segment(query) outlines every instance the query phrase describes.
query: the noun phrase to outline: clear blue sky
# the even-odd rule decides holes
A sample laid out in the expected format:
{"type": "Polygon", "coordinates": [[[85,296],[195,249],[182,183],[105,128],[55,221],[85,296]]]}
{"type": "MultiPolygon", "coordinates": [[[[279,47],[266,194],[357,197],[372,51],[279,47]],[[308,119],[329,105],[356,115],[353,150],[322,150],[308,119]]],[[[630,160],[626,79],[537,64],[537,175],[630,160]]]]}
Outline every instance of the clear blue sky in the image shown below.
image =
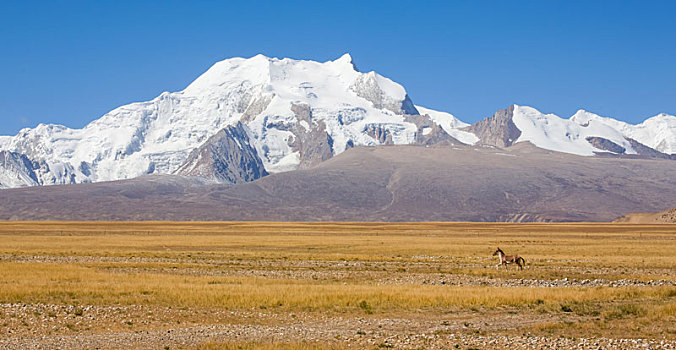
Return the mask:
{"type": "Polygon", "coordinates": [[[581,108],[634,123],[661,112],[676,114],[676,1],[480,1],[442,2],[414,1],[265,2],[243,1],[7,1],[0,2],[0,135],[15,134],[20,128],[50,122],[79,128],[121,104],[152,99],[163,91],[179,91],[216,61],[235,56],[249,57],[258,54],[325,61],[350,52],[361,71],[376,71],[404,85],[415,104],[450,112],[467,122],[474,122],[514,103],[531,106],[566,117],[581,108]]]}

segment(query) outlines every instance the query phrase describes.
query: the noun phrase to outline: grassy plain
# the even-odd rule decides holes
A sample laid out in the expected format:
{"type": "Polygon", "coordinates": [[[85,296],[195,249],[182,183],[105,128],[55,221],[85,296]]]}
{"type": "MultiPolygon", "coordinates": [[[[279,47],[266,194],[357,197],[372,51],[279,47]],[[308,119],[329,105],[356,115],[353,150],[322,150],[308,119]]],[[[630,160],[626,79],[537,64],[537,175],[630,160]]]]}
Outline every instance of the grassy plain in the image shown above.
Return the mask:
{"type": "MultiPolygon", "coordinates": [[[[263,327],[237,333],[218,333],[186,341],[176,338],[158,339],[153,345],[256,348],[284,344],[291,348],[340,347],[350,344],[361,347],[406,347],[404,343],[386,343],[393,337],[435,334],[435,342],[451,333],[472,336],[506,335],[564,337],[650,338],[674,341],[676,333],[676,225],[415,223],[259,223],[1,222],[0,227],[0,330],[0,341],[15,342],[20,338],[93,336],[126,337],[135,332],[195,330],[201,327],[263,327]],[[527,258],[527,268],[521,272],[513,267],[495,269],[496,259],[490,256],[497,246],[527,258]],[[314,329],[313,333],[286,328],[289,324],[314,329]],[[269,337],[273,329],[286,336],[269,337]],[[263,332],[257,337],[246,335],[263,332]]],[[[421,346],[437,344],[423,341],[421,346]]]]}

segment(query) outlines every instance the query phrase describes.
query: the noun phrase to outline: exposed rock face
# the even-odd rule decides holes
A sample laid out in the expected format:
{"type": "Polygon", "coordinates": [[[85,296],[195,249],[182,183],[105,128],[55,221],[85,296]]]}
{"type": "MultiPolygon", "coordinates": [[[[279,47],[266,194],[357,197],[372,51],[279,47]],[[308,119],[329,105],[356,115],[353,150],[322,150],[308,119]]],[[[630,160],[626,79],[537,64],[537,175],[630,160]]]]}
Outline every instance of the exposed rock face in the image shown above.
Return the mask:
{"type": "Polygon", "coordinates": [[[636,140],[629,138],[625,138],[631,145],[636,154],[627,154],[626,149],[623,147],[607,139],[600,137],[587,137],[586,139],[590,144],[599,149],[618,155],[629,157],[667,159],[676,159],[676,155],[670,155],[663,153],[644,145],[636,140]]]}
{"type": "Polygon", "coordinates": [[[312,111],[309,105],[305,104],[293,104],[291,110],[294,112],[298,122],[293,128],[293,134],[296,136],[291,144],[292,148],[299,153],[300,160],[299,169],[307,168],[319,163],[332,157],[334,153],[333,146],[333,140],[330,135],[326,132],[326,127],[323,121],[319,120],[314,120],[312,116],[312,111]]]}
{"type": "MultiPolygon", "coordinates": [[[[0,188],[9,187],[18,187],[42,185],[67,184],[71,184],[76,183],[74,171],[72,167],[61,164],[56,165],[50,168],[49,164],[43,160],[37,161],[31,159],[24,154],[16,152],[4,151],[0,151],[0,188]]],[[[88,171],[88,164],[82,163],[79,168],[83,171],[88,171]]]]}
{"type": "Polygon", "coordinates": [[[176,173],[183,176],[194,176],[217,182],[233,184],[251,181],[267,175],[262,163],[254,147],[250,144],[250,140],[243,124],[239,123],[235,126],[228,126],[210,138],[201,146],[193,151],[183,165],[178,169],[176,173]]]}
{"type": "Polygon", "coordinates": [[[364,132],[371,137],[376,140],[382,145],[389,145],[394,144],[391,132],[387,129],[385,125],[381,124],[368,124],[365,129],[364,132]]]}
{"type": "Polygon", "coordinates": [[[476,123],[466,129],[466,130],[475,134],[479,139],[480,144],[503,148],[508,147],[515,143],[521,134],[521,132],[516,126],[512,120],[514,109],[513,105],[506,109],[498,111],[491,117],[476,123]]]}
{"type": "Polygon", "coordinates": [[[451,136],[439,125],[434,122],[429,115],[406,115],[404,121],[415,124],[418,128],[416,134],[415,143],[422,145],[431,145],[446,142],[453,144],[461,144],[463,143],[451,136]]]}
{"type": "Polygon", "coordinates": [[[634,149],[639,155],[644,156],[651,158],[670,159],[676,159],[676,155],[670,155],[660,152],[645,145],[631,138],[626,138],[630,143],[634,149]]]}
{"type": "Polygon", "coordinates": [[[617,154],[623,154],[627,151],[625,148],[607,139],[599,137],[587,137],[586,140],[595,147],[599,149],[617,154]]]}
{"type": "Polygon", "coordinates": [[[419,114],[419,113],[415,107],[413,102],[407,94],[401,104],[401,111],[405,114],[410,115],[414,115],[419,114]]]}
{"type": "Polygon", "coordinates": [[[248,123],[252,120],[258,115],[262,113],[268,106],[274,97],[274,94],[261,94],[251,101],[250,105],[245,109],[240,120],[243,123],[248,123]]]}
{"type": "Polygon", "coordinates": [[[413,103],[407,94],[404,97],[402,101],[394,98],[390,95],[383,91],[378,82],[379,78],[374,71],[362,75],[357,79],[350,88],[353,91],[359,96],[373,103],[374,107],[380,109],[386,109],[391,111],[396,114],[402,114],[415,115],[419,114],[413,103]]]}
{"type": "Polygon", "coordinates": [[[0,151],[0,176],[2,179],[0,185],[4,184],[5,186],[12,187],[16,187],[25,186],[26,182],[31,185],[35,185],[39,184],[39,180],[34,172],[40,167],[37,163],[32,162],[26,155],[15,152],[0,151]]]}

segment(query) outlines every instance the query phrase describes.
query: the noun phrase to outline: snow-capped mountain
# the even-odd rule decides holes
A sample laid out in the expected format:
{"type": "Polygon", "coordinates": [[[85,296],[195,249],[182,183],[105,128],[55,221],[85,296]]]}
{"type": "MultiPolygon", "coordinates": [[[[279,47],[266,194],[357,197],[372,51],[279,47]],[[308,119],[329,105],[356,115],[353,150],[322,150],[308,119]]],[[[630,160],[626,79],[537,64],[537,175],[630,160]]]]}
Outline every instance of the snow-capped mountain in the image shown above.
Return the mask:
{"type": "Polygon", "coordinates": [[[514,105],[467,128],[479,137],[481,144],[499,147],[507,147],[520,142],[529,142],[540,148],[549,150],[586,156],[592,156],[601,153],[623,155],[636,155],[657,158],[673,158],[674,150],[673,146],[676,141],[676,117],[664,114],[649,119],[638,125],[633,125],[612,119],[603,117],[581,110],[567,120],[552,114],[545,114],[531,107],[514,105]]]}
{"type": "Polygon", "coordinates": [[[576,113],[570,119],[580,125],[594,125],[603,124],[612,127],[626,137],[637,141],[660,152],[668,154],[676,154],[676,116],[674,116],[663,113],[647,119],[642,123],[635,125],[630,124],[610,118],[604,117],[582,110],[576,113]]]}
{"type": "Polygon", "coordinates": [[[0,187],[11,187],[105,181],[131,178],[146,174],[203,173],[205,168],[223,172],[206,176],[212,179],[239,179],[229,167],[237,167],[237,163],[223,164],[224,159],[235,159],[246,154],[248,164],[257,164],[258,158],[264,167],[242,178],[251,181],[251,174],[275,173],[310,166],[356,145],[407,144],[456,139],[469,144],[477,140],[474,135],[458,129],[466,125],[449,114],[423,109],[430,116],[421,116],[402,86],[374,72],[362,73],[356,70],[350,55],[346,54],[338,59],[322,63],[311,61],[270,58],[260,55],[248,59],[234,58],[218,62],[181,92],[165,93],[150,101],[134,103],[117,108],[81,129],[72,129],[59,125],[40,125],[32,129],[23,129],[14,137],[0,137],[0,187]],[[236,144],[243,148],[241,141],[251,145],[254,151],[247,150],[225,158],[213,154],[213,150],[236,144]],[[225,138],[209,142],[210,138],[229,127],[240,127],[247,140],[232,139],[232,135],[243,135],[239,132],[224,132],[225,138]],[[199,147],[211,147],[208,152],[195,152],[199,147]],[[189,158],[192,152],[196,157],[210,155],[203,159],[189,158]],[[209,159],[219,164],[204,164],[209,159]]]}
{"type": "Polygon", "coordinates": [[[562,152],[590,156],[605,149],[593,144],[589,139],[602,138],[624,148],[625,152],[613,152],[616,153],[637,154],[631,145],[619,131],[605,124],[598,123],[578,124],[568,119],[563,119],[553,114],[544,114],[533,108],[515,105],[512,120],[521,133],[516,142],[528,141],[541,148],[562,152]]]}
{"type": "Polygon", "coordinates": [[[676,116],[661,114],[635,125],[581,111],[567,120],[529,107],[514,105],[470,126],[450,114],[415,105],[402,86],[374,72],[362,73],[355,68],[350,54],[333,61],[321,62],[271,58],[260,55],[249,58],[231,58],[217,63],[180,92],[164,92],[152,101],[134,103],[119,107],[80,129],[44,124],[21,130],[16,136],[0,136],[0,188],[104,181],[133,178],[146,174],[174,174],[200,177],[214,182],[235,183],[251,181],[268,174],[310,167],[356,146],[373,146],[387,144],[412,144],[427,145],[445,142],[507,147],[520,142],[529,142],[542,149],[593,157],[598,153],[676,159],[676,116]]]}

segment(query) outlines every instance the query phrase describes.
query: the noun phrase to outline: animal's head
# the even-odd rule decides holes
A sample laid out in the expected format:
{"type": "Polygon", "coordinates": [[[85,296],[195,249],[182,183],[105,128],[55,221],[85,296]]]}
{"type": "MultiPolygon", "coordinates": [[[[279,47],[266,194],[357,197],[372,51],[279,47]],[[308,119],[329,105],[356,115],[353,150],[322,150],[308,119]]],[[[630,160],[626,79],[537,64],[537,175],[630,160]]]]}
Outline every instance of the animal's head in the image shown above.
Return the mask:
{"type": "Polygon", "coordinates": [[[498,247],[496,251],[492,254],[494,256],[499,255],[497,254],[502,253],[504,256],[504,252],[498,247]]]}

